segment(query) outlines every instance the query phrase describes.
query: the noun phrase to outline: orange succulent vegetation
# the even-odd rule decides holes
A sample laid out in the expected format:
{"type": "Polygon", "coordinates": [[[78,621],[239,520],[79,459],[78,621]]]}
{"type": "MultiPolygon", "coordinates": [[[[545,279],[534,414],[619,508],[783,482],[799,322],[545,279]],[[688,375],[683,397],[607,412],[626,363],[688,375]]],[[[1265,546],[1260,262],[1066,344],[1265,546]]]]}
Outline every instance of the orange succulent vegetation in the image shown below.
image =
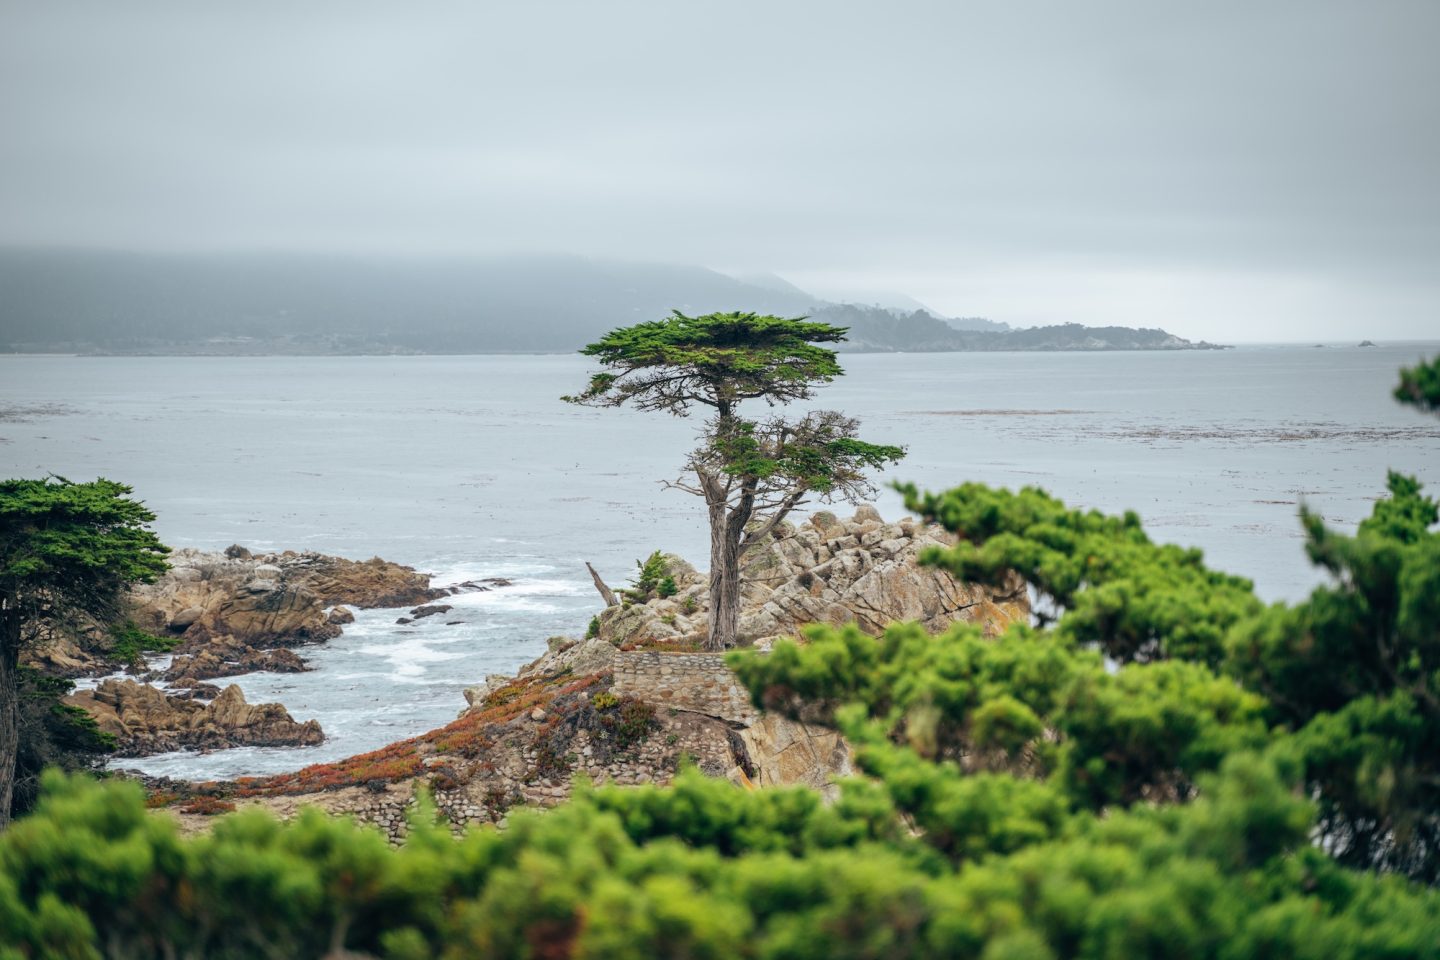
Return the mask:
{"type": "Polygon", "coordinates": [[[233,812],[236,808],[234,803],[222,800],[214,797],[203,796],[194,799],[180,808],[180,812],[186,814],[196,814],[210,816],[233,812]]]}
{"type": "Polygon", "coordinates": [[[692,638],[662,638],[646,637],[641,639],[628,642],[619,648],[623,652],[631,652],[642,651],[668,653],[694,653],[707,652],[703,641],[692,638]]]}

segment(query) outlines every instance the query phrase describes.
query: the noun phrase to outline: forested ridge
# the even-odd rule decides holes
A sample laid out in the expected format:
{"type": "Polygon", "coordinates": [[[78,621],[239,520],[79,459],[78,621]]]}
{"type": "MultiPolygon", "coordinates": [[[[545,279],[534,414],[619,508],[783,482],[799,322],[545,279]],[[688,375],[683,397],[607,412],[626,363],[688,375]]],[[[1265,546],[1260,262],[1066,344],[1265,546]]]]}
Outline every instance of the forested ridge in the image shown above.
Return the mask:
{"type": "MultiPolygon", "coordinates": [[[[989,641],[967,624],[937,637],[900,623],[877,641],[851,628],[813,627],[804,643],[781,643],[768,655],[736,650],[729,659],[759,706],[844,730],[863,774],[845,782],[834,805],[807,789],[746,790],[689,771],[668,788],[585,788],[550,812],[512,810],[505,827],[453,835],[421,798],[408,841],[392,849],[378,832],[310,811],[285,824],[255,809],[219,817],[208,835],[181,838],[172,819],[149,812],[139,785],[50,773],[39,807],[0,835],[0,957],[317,957],[347,952],[386,957],[640,957],[1307,958],[1440,957],[1440,579],[1437,505],[1417,480],[1391,473],[1387,493],[1352,536],[1301,510],[1307,553],[1330,577],[1302,604],[1263,604],[1244,579],[1208,569],[1200,552],[1151,542],[1139,517],[1075,510],[1034,488],[1008,492],[970,483],[938,494],[907,490],[909,505],[960,535],[925,559],[976,581],[1018,570],[1056,615],[989,641]]],[[[1440,406],[1440,362],[1403,372],[1396,398],[1430,412],[1440,406]]]]}
{"type": "Polygon", "coordinates": [[[892,351],[1131,349],[1175,349],[1195,346],[1162,330],[1063,324],[1019,331],[982,318],[945,319],[925,310],[832,302],[783,283],[752,283],[697,266],[609,261],[563,256],[519,256],[465,259],[372,259],[311,255],[177,255],[0,248],[0,351],[52,351],[113,354],[433,354],[571,352],[610,328],[665,314],[674,307],[691,314],[733,308],[810,318],[849,329],[845,350],[892,351]]]}

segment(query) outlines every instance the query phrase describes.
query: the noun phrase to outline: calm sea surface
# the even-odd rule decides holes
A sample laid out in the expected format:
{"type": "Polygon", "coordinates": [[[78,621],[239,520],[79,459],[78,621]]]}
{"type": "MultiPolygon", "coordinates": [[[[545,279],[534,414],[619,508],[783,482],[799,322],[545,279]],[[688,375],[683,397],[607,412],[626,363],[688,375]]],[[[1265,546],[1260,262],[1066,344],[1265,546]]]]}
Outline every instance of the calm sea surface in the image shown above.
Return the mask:
{"type": "MultiPolygon", "coordinates": [[[[173,754],[122,763],[155,773],[204,778],[280,771],[369,749],[447,723],[464,705],[460,690],[493,672],[509,672],[541,653],[548,635],[580,632],[599,604],[582,563],[591,560],[614,585],[627,579],[637,559],[660,547],[706,565],[705,519],[694,497],[660,490],[693,441],[696,423],[664,416],[571,408],[557,398],[582,386],[588,365],[579,357],[229,358],[97,358],[0,356],[0,475],[114,479],[129,483],[156,513],[161,537],[174,546],[312,549],[357,558],[379,555],[435,574],[439,583],[496,575],[516,580],[512,588],[455,598],[463,624],[394,625],[399,611],[364,611],[339,640],[303,651],[317,669],[301,675],[252,674],[237,679],[251,702],[279,700],[299,719],[318,718],[330,737],[322,747],[173,754]]],[[[856,355],[843,358],[848,375],[821,392],[820,404],[861,417],[865,439],[908,445],[909,458],[887,476],[937,490],[971,479],[1004,486],[1039,485],[1078,506],[1140,511],[1153,538],[1202,547],[1212,565],[1250,577],[1267,600],[1296,600],[1319,581],[1303,556],[1296,511],[1302,499],[1341,527],[1353,527],[1382,492],[1387,466],[1440,487],[1440,425],[1389,400],[1397,368],[1440,349],[1433,343],[1366,348],[1282,346],[1185,353],[856,355]]],[[[897,494],[885,490],[877,501],[887,519],[904,513],[897,494]]]]}

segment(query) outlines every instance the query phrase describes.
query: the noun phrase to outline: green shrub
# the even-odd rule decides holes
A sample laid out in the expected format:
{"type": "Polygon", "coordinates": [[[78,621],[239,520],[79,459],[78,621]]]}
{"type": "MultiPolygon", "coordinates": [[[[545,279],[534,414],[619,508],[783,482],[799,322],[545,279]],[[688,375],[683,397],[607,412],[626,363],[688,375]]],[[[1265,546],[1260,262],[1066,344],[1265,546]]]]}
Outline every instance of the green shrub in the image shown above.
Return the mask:
{"type": "Polygon", "coordinates": [[[156,636],[141,629],[131,620],[127,620],[122,623],[113,624],[109,630],[111,641],[107,653],[110,660],[129,666],[143,666],[145,653],[163,653],[173,649],[181,642],[181,638],[156,636]]]}
{"type": "Polygon", "coordinates": [[[668,571],[668,563],[663,553],[656,549],[643,561],[636,560],[637,574],[630,587],[623,591],[625,598],[634,603],[644,603],[658,596],[672,596],[676,591],[676,586],[668,571]],[[665,593],[667,581],[669,592],[665,593]]]}
{"type": "MultiPolygon", "coordinates": [[[[554,956],[612,957],[1174,957],[1433,957],[1440,938],[1440,892],[1343,868],[1306,841],[1312,810],[1275,763],[1251,753],[1227,759],[1191,803],[1053,821],[1051,788],[999,775],[956,779],[924,819],[902,823],[883,785],[851,779],[832,805],[803,787],[747,791],[683,768],[670,788],[580,788],[571,801],[547,812],[509,808],[513,798],[497,792],[491,805],[509,810],[507,829],[474,828],[455,840],[424,803],[402,846],[392,848],[378,831],[308,809],[286,823],[254,808],[218,817],[210,833],[183,838],[170,818],[149,813],[135,784],[49,776],[39,809],[0,837],[0,955],[19,957],[316,957],[342,950],[384,957],[554,956]]],[[[896,769],[893,788],[909,776],[896,769]]]]}

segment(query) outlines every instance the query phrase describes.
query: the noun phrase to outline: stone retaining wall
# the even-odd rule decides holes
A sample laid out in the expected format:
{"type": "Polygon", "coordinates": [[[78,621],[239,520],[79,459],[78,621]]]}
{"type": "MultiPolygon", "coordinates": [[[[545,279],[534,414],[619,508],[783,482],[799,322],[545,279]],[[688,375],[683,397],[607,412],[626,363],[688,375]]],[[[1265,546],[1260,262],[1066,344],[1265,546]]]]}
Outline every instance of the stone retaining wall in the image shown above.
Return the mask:
{"type": "Polygon", "coordinates": [[[662,708],[689,711],[718,718],[730,723],[749,727],[760,716],[751,704],[749,694],[739,683],[725,662],[723,653],[679,653],[631,652],[618,654],[612,662],[613,690],[617,695],[630,695],[662,708]]]}

